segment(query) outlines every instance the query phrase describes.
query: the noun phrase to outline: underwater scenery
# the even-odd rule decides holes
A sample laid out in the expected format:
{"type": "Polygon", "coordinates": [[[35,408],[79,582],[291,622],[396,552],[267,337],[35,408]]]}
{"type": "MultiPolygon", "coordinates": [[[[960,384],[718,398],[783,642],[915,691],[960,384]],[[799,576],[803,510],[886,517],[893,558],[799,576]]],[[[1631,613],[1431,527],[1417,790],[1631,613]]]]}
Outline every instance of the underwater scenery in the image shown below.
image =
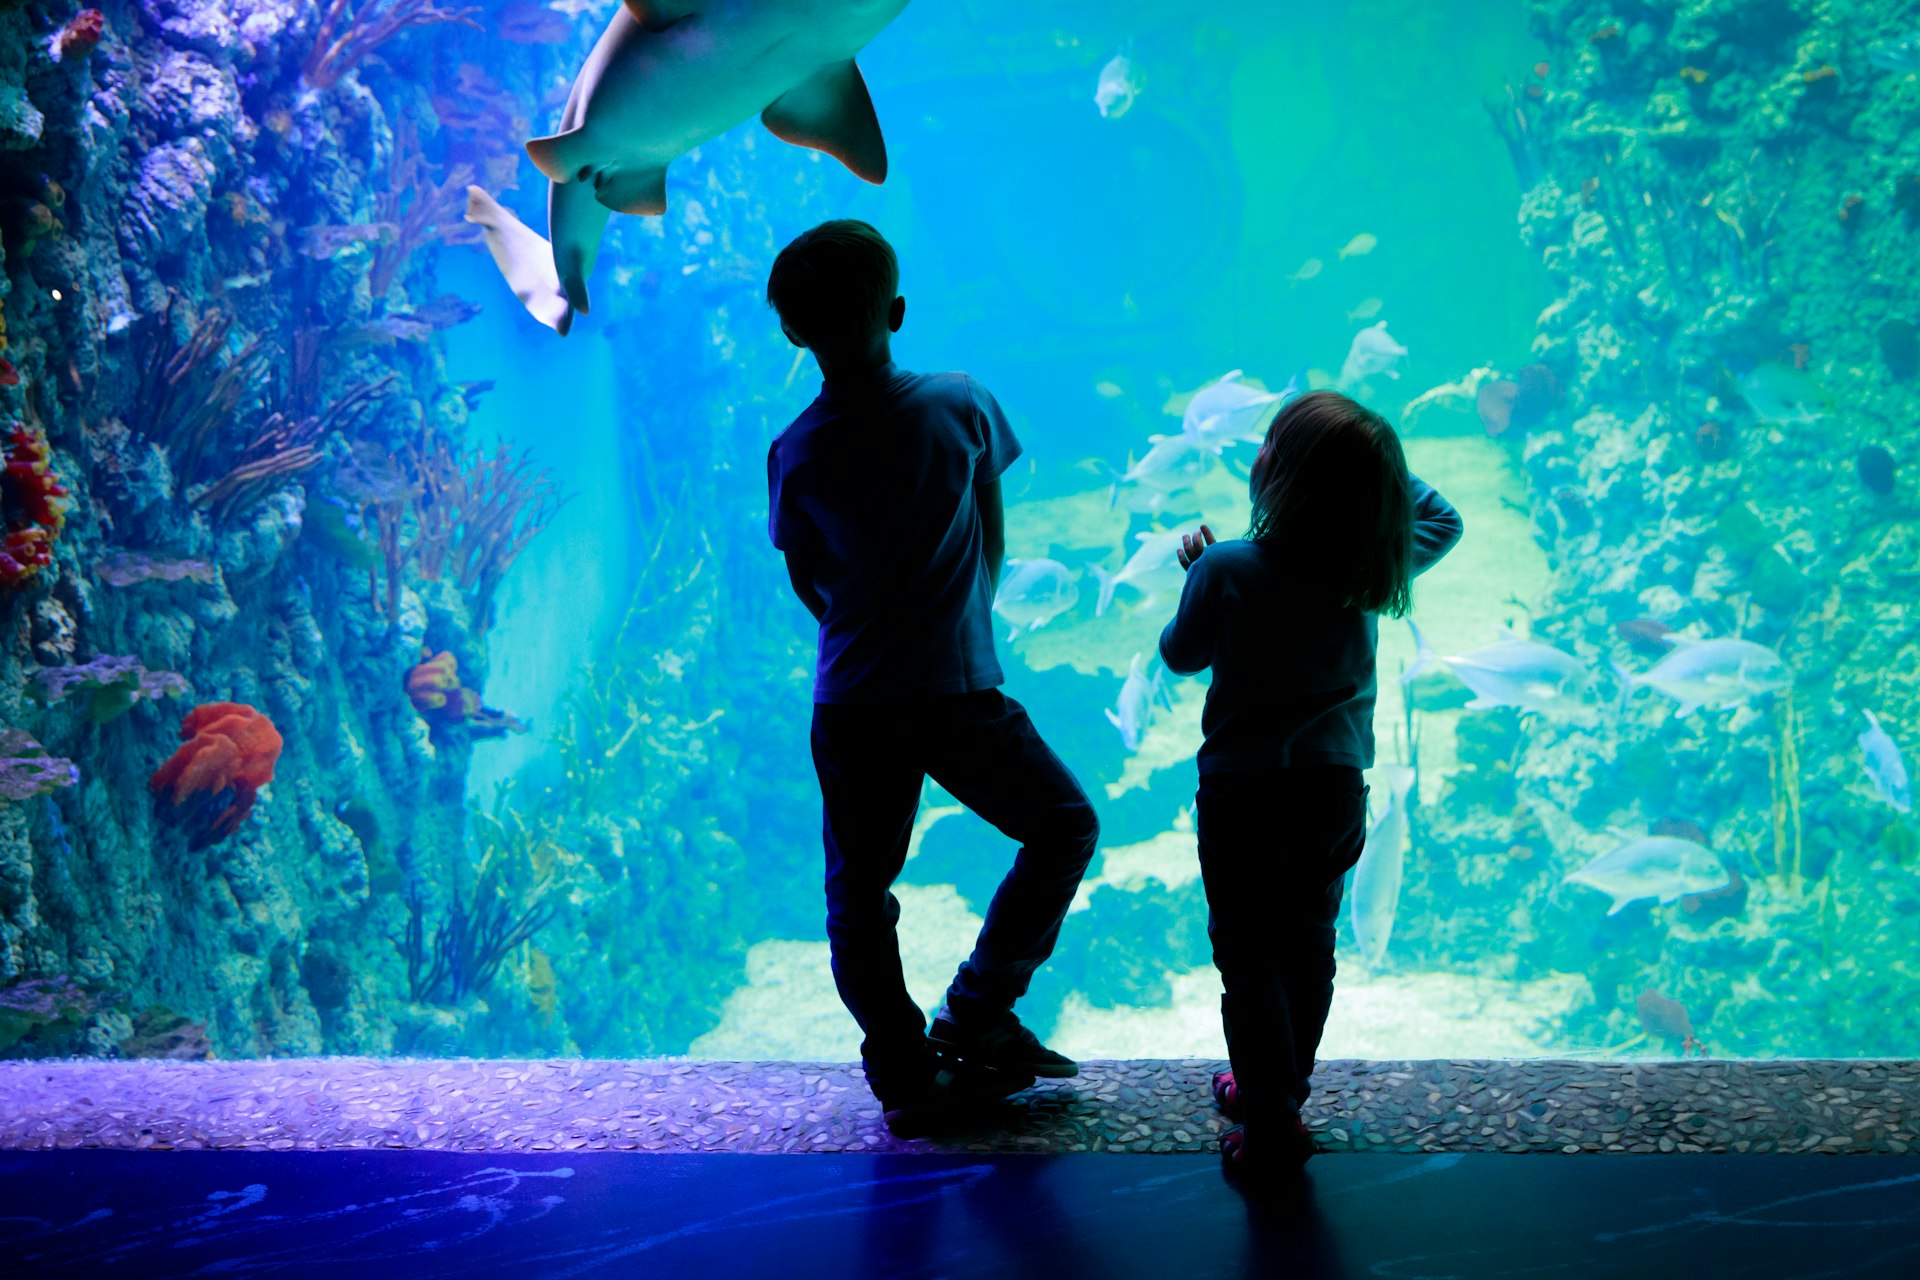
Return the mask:
{"type": "MultiPolygon", "coordinates": [[[[768,537],[767,449],[821,383],[765,302],[774,254],[826,218],[866,219],[897,248],[908,311],[894,353],[910,370],[966,369],[1003,404],[1025,452],[1004,478],[1008,563],[994,607],[1006,684],[1097,805],[1102,845],[1021,1016],[1074,1057],[1220,1057],[1224,1050],[1192,817],[1205,680],[1172,676],[1155,655],[1181,590],[1180,533],[1245,531],[1252,452],[1288,398],[1337,386],[1396,424],[1413,470],[1461,511],[1465,539],[1415,587],[1412,624],[1382,620],[1370,837],[1343,906],[1327,1057],[1883,1056],[1920,1043],[1920,833],[1905,756],[1920,747],[1920,20],[1910,0],[1228,0],[1193,11],[1130,0],[630,0],[0,0],[0,1056],[228,1058],[330,1054],[853,1060],[860,1038],[828,971],[819,794],[808,749],[815,629],[768,537]],[[859,62],[885,148],[823,151],[800,103],[746,83],[795,43],[859,62]],[[675,22],[705,33],[675,66],[658,51],[675,22]]],[[[1015,852],[1010,841],[930,783],[897,894],[908,985],[936,1004],[1015,852]]]]}

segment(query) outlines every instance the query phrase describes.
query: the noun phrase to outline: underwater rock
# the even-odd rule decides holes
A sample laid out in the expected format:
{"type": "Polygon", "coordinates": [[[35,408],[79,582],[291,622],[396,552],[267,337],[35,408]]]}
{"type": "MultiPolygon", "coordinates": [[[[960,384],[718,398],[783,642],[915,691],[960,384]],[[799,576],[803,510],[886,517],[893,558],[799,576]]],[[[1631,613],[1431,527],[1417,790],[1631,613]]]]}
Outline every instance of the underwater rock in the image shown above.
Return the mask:
{"type": "Polygon", "coordinates": [[[194,138],[227,140],[241,115],[239,90],[232,71],[188,50],[173,50],[149,67],[141,89],[140,114],[153,125],[160,140],[194,138]]]}
{"type": "Polygon", "coordinates": [[[1884,322],[1877,333],[1883,358],[1892,377],[1900,381],[1908,380],[1920,371],[1920,327],[1905,319],[1895,318],[1884,322]]]}
{"type": "Polygon", "coordinates": [[[80,690],[85,696],[85,715],[96,724],[111,720],[129,710],[137,702],[185,694],[188,686],[183,678],[172,671],[149,671],[134,657],[101,654],[83,664],[45,668],[35,673],[36,699],[46,705],[55,705],[80,690]]]}
{"type": "Polygon", "coordinates": [[[166,258],[205,220],[218,167],[208,155],[206,144],[196,137],[158,146],[144,156],[120,214],[119,233],[122,250],[131,257],[149,261],[166,258]]]}
{"type": "Polygon", "coordinates": [[[140,1012],[132,1021],[130,1034],[118,1044],[122,1055],[131,1059],[156,1059],[186,1061],[204,1061],[214,1056],[205,1025],[173,1012],[163,1005],[154,1005],[140,1012]]]}
{"type": "Polygon", "coordinates": [[[16,84],[0,84],[0,150],[24,150],[34,147],[40,142],[45,123],[44,116],[33,104],[22,87],[16,84]]]}
{"type": "Polygon", "coordinates": [[[183,720],[180,733],[183,744],[152,776],[148,789],[164,802],[161,813],[189,831],[189,849],[198,850],[231,836],[250,813],[261,788],[271,782],[284,742],[270,720],[249,705],[218,701],[194,708],[183,720]]]}
{"type": "Polygon", "coordinates": [[[94,574],[110,586],[122,588],[148,581],[170,582],[189,581],[205,584],[215,582],[215,568],[204,560],[166,557],[140,551],[121,550],[110,553],[95,561],[94,574]]]}
{"type": "Polygon", "coordinates": [[[206,52],[232,49],[237,42],[238,30],[230,14],[233,5],[202,0],[140,0],[140,8],[152,25],[183,43],[206,52]]]}
{"type": "Polygon", "coordinates": [[[1869,445],[1861,449],[1856,456],[1856,470],[1861,483],[1868,491],[1883,496],[1889,495],[1894,491],[1896,476],[1896,464],[1892,454],[1881,445],[1869,445]]]}

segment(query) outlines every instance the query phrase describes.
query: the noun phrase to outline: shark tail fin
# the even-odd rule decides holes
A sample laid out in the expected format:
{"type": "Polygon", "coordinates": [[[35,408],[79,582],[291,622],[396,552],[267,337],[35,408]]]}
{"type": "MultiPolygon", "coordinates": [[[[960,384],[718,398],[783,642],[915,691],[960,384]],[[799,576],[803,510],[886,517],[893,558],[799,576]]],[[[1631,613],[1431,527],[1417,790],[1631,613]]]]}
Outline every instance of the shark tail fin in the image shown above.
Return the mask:
{"type": "Polygon", "coordinates": [[[1090,566],[1099,584],[1099,591],[1095,611],[1095,617],[1103,616],[1110,606],[1117,584],[1116,576],[1098,565],[1090,566]]]}
{"type": "Polygon", "coordinates": [[[1415,662],[1400,676],[1403,685],[1410,684],[1424,674],[1438,667],[1441,661],[1416,624],[1409,618],[1407,622],[1417,646],[1415,662]]]}
{"type": "Polygon", "coordinates": [[[526,151],[537,169],[551,182],[562,184],[580,180],[585,176],[589,154],[585,128],[574,128],[558,134],[531,140],[526,143],[526,151]]]}
{"type": "Polygon", "coordinates": [[[857,176],[875,185],[885,181],[889,165],[883,136],[866,84],[855,62],[850,59],[823,69],[770,104],[762,113],[762,121],[772,134],[790,143],[831,154],[857,176]]]}

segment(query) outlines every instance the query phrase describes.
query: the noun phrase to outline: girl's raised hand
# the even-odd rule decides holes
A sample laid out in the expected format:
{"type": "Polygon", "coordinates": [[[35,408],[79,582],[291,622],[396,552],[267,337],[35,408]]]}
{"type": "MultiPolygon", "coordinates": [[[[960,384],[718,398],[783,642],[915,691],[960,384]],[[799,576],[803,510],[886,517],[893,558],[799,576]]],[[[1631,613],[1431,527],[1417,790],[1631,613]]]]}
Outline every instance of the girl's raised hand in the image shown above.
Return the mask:
{"type": "Polygon", "coordinates": [[[1190,569],[1207,547],[1213,545],[1216,539],[1210,528],[1203,524],[1196,534],[1183,535],[1181,546],[1177,554],[1178,561],[1183,569],[1190,569]]]}

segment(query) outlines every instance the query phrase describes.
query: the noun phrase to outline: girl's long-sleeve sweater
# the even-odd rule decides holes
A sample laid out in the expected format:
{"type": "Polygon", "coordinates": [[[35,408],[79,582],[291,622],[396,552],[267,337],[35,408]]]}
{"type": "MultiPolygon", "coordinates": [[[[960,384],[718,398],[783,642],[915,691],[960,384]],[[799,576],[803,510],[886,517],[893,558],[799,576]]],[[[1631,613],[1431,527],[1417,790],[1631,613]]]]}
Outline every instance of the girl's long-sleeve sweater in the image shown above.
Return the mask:
{"type": "MultiPolygon", "coordinates": [[[[1197,757],[1201,774],[1323,764],[1370,768],[1374,760],[1373,716],[1376,697],[1377,615],[1317,601],[1295,559],[1301,553],[1279,544],[1229,540],[1208,548],[1189,571],[1177,613],[1161,635],[1160,652],[1167,669],[1187,676],[1212,667],[1213,678],[1203,714],[1204,743],[1197,757]]],[[[1414,477],[1414,573],[1425,572],[1456,544],[1464,529],[1458,512],[1431,487],[1414,477]]]]}

